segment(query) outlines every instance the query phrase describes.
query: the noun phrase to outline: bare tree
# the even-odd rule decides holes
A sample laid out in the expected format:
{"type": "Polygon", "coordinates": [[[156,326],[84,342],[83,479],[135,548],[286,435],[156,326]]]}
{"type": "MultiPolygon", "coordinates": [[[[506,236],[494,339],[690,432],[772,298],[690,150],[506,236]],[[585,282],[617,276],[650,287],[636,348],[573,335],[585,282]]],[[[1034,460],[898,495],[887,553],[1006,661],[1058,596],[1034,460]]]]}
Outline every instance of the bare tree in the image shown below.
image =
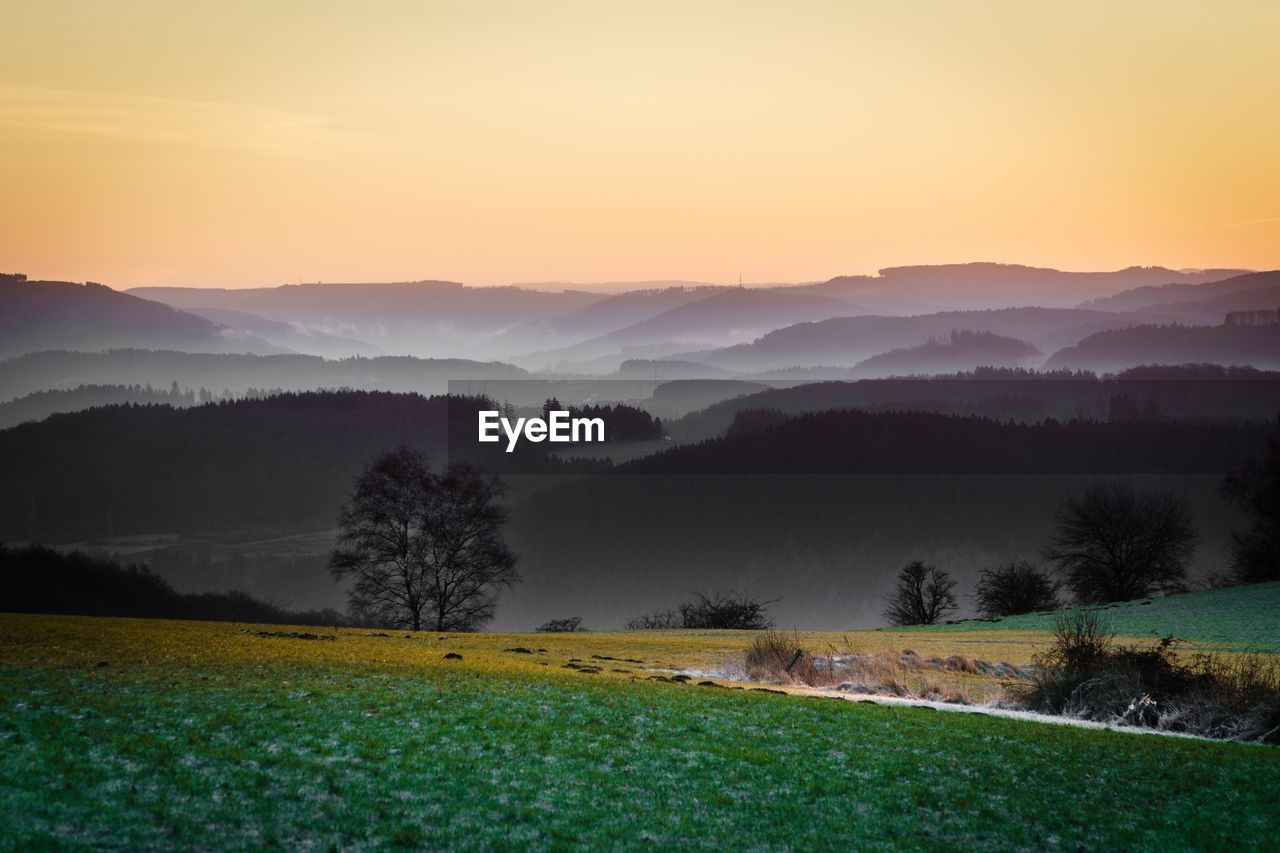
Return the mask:
{"type": "Polygon", "coordinates": [[[492,616],[498,590],[519,581],[514,557],[500,535],[507,511],[499,503],[504,489],[497,478],[463,464],[450,465],[441,475],[432,473],[423,455],[404,446],[379,457],[362,474],[339,520],[340,536],[329,563],[335,577],[355,579],[350,594],[351,611],[363,621],[418,630],[428,626],[436,630],[475,630],[492,616]]]}
{"type": "Polygon", "coordinates": [[[1058,609],[1058,584],[1049,576],[1033,564],[1023,560],[1012,560],[1001,565],[985,568],[982,572],[974,595],[980,611],[984,617],[991,618],[1058,609]]]}
{"type": "Polygon", "coordinates": [[[496,476],[466,464],[454,463],[436,478],[435,487],[428,492],[424,526],[425,540],[425,566],[430,600],[429,611],[435,630],[473,631],[492,618],[498,592],[519,582],[520,577],[515,568],[516,559],[500,533],[509,513],[500,501],[506,489],[496,476]]]}
{"type": "Polygon", "coordinates": [[[1066,585],[1080,603],[1101,603],[1132,600],[1156,593],[1180,590],[1199,537],[1185,500],[1167,491],[1139,492],[1124,483],[1105,483],[1089,487],[1079,496],[1067,498],[1057,515],[1055,536],[1043,550],[1044,557],[1055,564],[1066,585]]]}
{"type": "Polygon", "coordinates": [[[381,625],[402,625],[419,631],[427,601],[423,553],[422,512],[432,480],[425,458],[413,449],[402,447],[378,457],[358,479],[352,495],[339,520],[340,536],[330,559],[330,568],[336,578],[355,578],[349,597],[350,610],[359,620],[381,625]]]}
{"type": "Polygon", "coordinates": [[[956,584],[945,571],[939,571],[935,566],[927,565],[920,561],[912,561],[898,573],[897,586],[887,602],[884,614],[891,624],[900,625],[934,624],[942,617],[956,608],[957,604],[953,591],[956,584]]]}

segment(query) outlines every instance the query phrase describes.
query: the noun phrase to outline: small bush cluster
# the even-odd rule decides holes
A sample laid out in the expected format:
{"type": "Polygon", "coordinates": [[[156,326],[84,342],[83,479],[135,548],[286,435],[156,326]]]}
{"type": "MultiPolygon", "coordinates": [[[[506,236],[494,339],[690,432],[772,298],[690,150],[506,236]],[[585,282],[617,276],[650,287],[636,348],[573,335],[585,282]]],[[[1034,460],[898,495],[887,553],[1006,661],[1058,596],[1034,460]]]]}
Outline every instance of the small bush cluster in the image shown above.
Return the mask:
{"type": "Polygon", "coordinates": [[[681,626],[688,629],[716,629],[763,630],[772,626],[767,611],[768,602],[735,593],[719,594],[711,597],[698,593],[692,601],[681,604],[679,610],[681,626]]]}
{"type": "Polygon", "coordinates": [[[576,616],[560,619],[554,619],[540,625],[536,630],[543,633],[570,633],[582,630],[581,625],[582,621],[581,617],[576,616]]]}
{"type": "Polygon", "coordinates": [[[1052,647],[1038,659],[1038,669],[1029,683],[1012,687],[1014,695],[1029,710],[1108,723],[1138,726],[1224,739],[1280,743],[1280,662],[1274,656],[1248,653],[1239,655],[1195,654],[1185,661],[1174,652],[1175,641],[1169,636],[1146,648],[1116,645],[1108,623],[1094,611],[1076,611],[1059,616],[1052,647]]]}
{"type": "Polygon", "coordinates": [[[736,593],[716,593],[710,597],[699,593],[690,601],[683,603],[675,610],[659,610],[643,614],[628,621],[625,626],[630,630],[672,629],[765,630],[772,626],[767,607],[771,602],[736,593]]]}

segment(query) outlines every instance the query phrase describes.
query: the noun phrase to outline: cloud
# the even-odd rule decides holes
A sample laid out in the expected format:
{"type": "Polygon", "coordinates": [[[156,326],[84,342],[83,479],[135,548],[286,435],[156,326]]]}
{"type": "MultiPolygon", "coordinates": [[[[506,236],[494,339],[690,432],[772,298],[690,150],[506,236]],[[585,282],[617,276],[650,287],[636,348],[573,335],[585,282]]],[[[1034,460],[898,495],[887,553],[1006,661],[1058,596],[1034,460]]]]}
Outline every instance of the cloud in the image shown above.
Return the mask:
{"type": "Polygon", "coordinates": [[[341,121],[321,115],[244,104],[44,88],[0,85],[0,126],[41,132],[87,135],[150,143],[228,149],[275,157],[322,158],[380,146],[388,140],[384,135],[345,126],[341,121]]]}

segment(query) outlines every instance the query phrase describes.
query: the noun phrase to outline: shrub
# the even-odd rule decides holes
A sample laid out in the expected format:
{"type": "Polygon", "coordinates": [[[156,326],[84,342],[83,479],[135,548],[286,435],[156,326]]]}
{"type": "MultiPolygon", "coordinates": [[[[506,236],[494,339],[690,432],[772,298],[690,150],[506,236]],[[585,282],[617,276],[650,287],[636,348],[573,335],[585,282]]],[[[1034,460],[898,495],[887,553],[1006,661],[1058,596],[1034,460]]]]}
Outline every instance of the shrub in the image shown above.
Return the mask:
{"type": "Polygon", "coordinates": [[[716,629],[763,630],[772,626],[767,613],[767,602],[732,592],[727,594],[717,594],[712,598],[698,592],[693,600],[680,605],[679,610],[681,626],[687,629],[716,629]]]}
{"type": "Polygon", "coordinates": [[[747,648],[744,657],[745,669],[749,677],[755,680],[782,679],[804,654],[796,634],[789,635],[769,629],[764,633],[755,637],[747,648]]]}
{"type": "Polygon", "coordinates": [[[1061,613],[1056,616],[1053,634],[1054,643],[1046,657],[1040,662],[1047,668],[1057,668],[1075,672],[1090,671],[1109,655],[1113,647],[1114,635],[1109,621],[1097,611],[1082,609],[1061,613]]]}
{"type": "Polygon", "coordinates": [[[903,568],[899,573],[895,589],[886,603],[884,615],[892,625],[909,625],[932,624],[956,608],[957,604],[953,591],[956,584],[945,571],[940,571],[934,566],[915,561],[903,568]]]}
{"type": "Polygon", "coordinates": [[[542,624],[536,629],[538,632],[551,633],[568,633],[580,631],[582,621],[581,617],[576,616],[560,619],[554,619],[542,624]]]}
{"type": "Polygon", "coordinates": [[[627,621],[625,627],[629,630],[644,630],[671,629],[679,627],[678,615],[672,610],[659,610],[643,614],[627,621]]]}
{"type": "Polygon", "coordinates": [[[987,618],[992,618],[1059,609],[1058,585],[1045,573],[1029,562],[1014,560],[999,566],[983,570],[975,593],[980,613],[987,618]]]}
{"type": "Polygon", "coordinates": [[[633,630],[671,629],[675,628],[700,629],[763,630],[770,628],[772,624],[768,617],[767,608],[770,602],[731,592],[717,594],[711,598],[698,592],[693,600],[683,603],[675,610],[659,610],[643,614],[628,621],[625,628],[633,630]]]}
{"type": "Polygon", "coordinates": [[[1280,743],[1280,658],[1262,654],[1219,655],[1197,654],[1186,663],[1174,653],[1174,640],[1169,636],[1146,648],[1115,646],[1107,625],[1095,612],[1079,611],[1061,618],[1052,648],[1038,659],[1039,670],[1028,685],[1010,685],[1013,694],[1032,710],[1097,721],[1183,732],[1218,738],[1280,743]]]}

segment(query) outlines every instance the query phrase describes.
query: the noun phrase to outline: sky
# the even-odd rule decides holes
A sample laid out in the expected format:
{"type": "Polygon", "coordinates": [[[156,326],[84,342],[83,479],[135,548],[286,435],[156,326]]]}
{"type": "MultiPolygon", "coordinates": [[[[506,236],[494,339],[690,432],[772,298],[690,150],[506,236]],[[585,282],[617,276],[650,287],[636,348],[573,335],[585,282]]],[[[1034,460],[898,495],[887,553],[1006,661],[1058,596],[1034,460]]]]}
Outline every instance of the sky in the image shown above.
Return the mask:
{"type": "Polygon", "coordinates": [[[1280,268],[1280,2],[1253,2],[756,2],[397,0],[182,3],[127,0],[0,0],[0,271],[112,285],[264,286],[288,282],[446,279],[470,283],[683,280],[805,282],[904,264],[989,260],[1083,270],[1158,264],[1173,267],[1280,268]]]}

